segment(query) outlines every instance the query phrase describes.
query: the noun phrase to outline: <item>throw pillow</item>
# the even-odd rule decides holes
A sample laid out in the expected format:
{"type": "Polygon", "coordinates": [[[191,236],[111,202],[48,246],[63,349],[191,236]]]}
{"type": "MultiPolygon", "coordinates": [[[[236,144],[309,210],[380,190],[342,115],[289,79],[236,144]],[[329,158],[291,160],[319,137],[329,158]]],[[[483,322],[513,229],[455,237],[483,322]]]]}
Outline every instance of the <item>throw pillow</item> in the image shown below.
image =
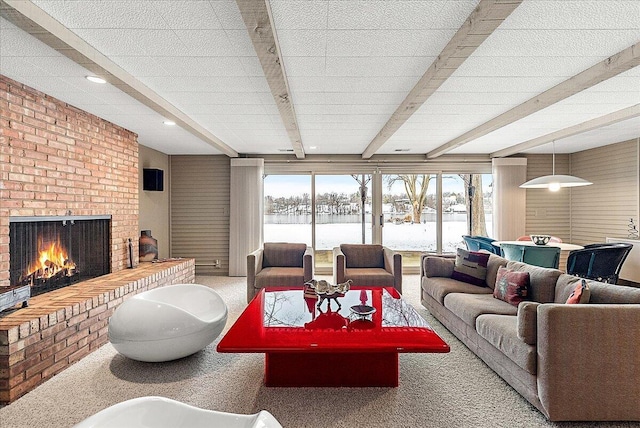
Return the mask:
{"type": "Polygon", "coordinates": [[[518,306],[521,301],[529,300],[530,292],[530,279],[529,272],[515,271],[503,267],[499,267],[493,295],[497,298],[515,306],[518,306]]]}
{"type": "Polygon", "coordinates": [[[589,302],[590,296],[590,290],[586,281],[582,278],[581,283],[576,284],[575,288],[565,303],[569,304],[584,304],[589,302]]]}
{"type": "Polygon", "coordinates": [[[458,247],[454,269],[451,278],[476,285],[481,286],[486,286],[486,281],[487,266],[490,254],[482,252],[472,252],[459,248],[458,247]]]}

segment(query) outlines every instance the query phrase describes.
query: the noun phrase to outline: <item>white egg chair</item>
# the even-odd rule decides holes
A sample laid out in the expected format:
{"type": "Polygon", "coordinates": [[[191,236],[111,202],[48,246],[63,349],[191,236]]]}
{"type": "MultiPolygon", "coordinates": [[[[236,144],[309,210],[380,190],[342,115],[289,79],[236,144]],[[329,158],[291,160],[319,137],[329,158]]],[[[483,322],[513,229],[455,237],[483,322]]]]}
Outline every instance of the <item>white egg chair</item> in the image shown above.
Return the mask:
{"type": "Polygon", "coordinates": [[[125,401],[109,407],[91,416],[74,426],[74,428],[120,428],[124,427],[133,428],[206,428],[214,427],[237,428],[282,428],[281,424],[268,412],[263,410],[258,413],[249,415],[220,412],[196,407],[174,400],[163,397],[151,396],[146,396],[125,401]]]}
{"type": "Polygon", "coordinates": [[[222,331],[226,323],[228,310],[222,298],[214,291],[206,286],[195,284],[176,284],[143,292],[130,298],[117,307],[109,321],[108,328],[109,340],[118,352],[131,359],[147,362],[163,362],[185,357],[201,350],[214,341],[222,331]]]}

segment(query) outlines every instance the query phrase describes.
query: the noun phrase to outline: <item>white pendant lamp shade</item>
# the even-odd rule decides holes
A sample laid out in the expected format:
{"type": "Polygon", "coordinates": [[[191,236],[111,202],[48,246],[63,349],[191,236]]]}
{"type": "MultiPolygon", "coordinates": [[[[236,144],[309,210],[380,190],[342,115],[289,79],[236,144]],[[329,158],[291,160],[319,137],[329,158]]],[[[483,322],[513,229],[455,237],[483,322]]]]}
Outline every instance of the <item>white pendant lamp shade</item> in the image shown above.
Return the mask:
{"type": "Polygon", "coordinates": [[[575,176],[565,175],[547,175],[530,180],[519,186],[522,188],[548,188],[551,190],[557,190],[563,187],[574,187],[590,185],[593,183],[575,176]]]}
{"type": "Polygon", "coordinates": [[[566,187],[574,187],[591,185],[593,183],[578,177],[567,175],[555,175],[555,145],[553,145],[553,164],[552,175],[543,176],[527,181],[518,187],[529,189],[546,188],[552,191],[557,191],[561,188],[566,187]]]}

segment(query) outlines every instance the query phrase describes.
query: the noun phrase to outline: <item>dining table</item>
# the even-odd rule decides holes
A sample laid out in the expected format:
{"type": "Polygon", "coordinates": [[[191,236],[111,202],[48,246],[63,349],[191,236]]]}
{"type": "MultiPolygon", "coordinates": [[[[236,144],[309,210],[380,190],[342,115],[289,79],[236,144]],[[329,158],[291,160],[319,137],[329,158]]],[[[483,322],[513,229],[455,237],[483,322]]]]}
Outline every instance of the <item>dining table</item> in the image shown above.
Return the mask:
{"type": "Polygon", "coordinates": [[[538,245],[531,241],[520,241],[514,240],[512,241],[495,241],[491,243],[497,246],[501,246],[501,244],[510,244],[524,246],[534,246],[559,247],[561,251],[560,256],[558,269],[566,273],[566,263],[569,252],[575,250],[583,249],[584,247],[580,245],[562,242],[549,242],[543,245],[538,245]]]}

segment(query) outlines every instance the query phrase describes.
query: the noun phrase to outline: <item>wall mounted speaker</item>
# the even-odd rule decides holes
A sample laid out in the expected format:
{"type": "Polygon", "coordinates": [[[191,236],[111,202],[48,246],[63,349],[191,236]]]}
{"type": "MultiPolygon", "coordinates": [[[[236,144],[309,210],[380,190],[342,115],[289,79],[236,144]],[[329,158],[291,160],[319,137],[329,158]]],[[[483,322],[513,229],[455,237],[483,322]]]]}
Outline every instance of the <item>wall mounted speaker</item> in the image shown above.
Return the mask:
{"type": "Polygon", "coordinates": [[[144,168],[143,171],[143,190],[156,191],[163,191],[163,170],[157,169],[148,169],[144,168]]]}

